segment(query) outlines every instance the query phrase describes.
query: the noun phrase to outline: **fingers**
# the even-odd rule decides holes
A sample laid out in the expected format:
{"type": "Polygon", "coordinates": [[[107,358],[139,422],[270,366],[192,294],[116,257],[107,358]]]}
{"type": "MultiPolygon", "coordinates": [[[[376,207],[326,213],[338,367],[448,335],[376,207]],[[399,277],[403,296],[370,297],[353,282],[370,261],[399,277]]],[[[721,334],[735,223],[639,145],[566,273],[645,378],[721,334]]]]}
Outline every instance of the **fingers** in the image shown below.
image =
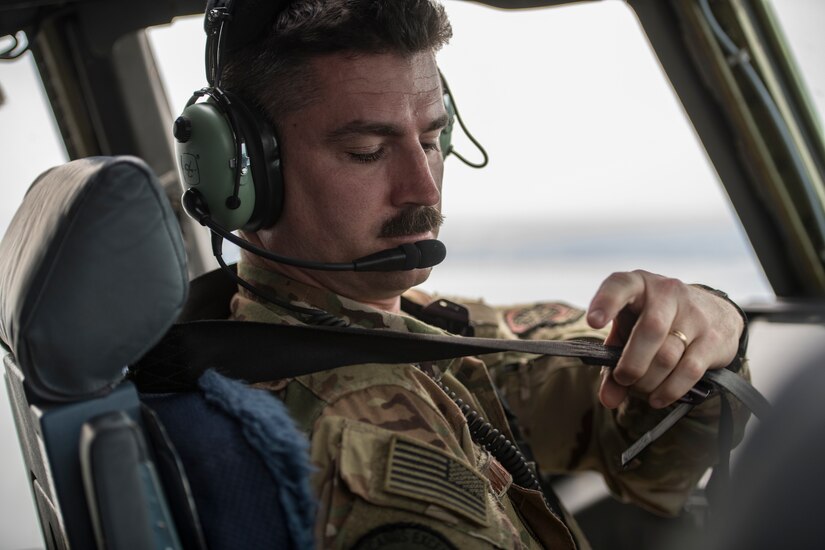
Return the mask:
{"type": "Polygon", "coordinates": [[[708,339],[697,339],[690,344],[673,370],[663,381],[650,392],[648,401],[653,408],[660,408],[669,406],[687,393],[702,377],[708,369],[708,362],[714,350],[712,346],[708,344],[708,339]]]}
{"type": "Polygon", "coordinates": [[[634,325],[620,360],[614,369],[613,376],[618,383],[627,386],[634,385],[646,375],[654,364],[672,369],[681,355],[682,350],[678,347],[674,349],[667,340],[675,339],[668,336],[678,311],[677,291],[670,284],[663,286],[657,293],[649,292],[645,302],[645,306],[634,325]]]}
{"type": "MultiPolygon", "coordinates": [[[[588,323],[594,328],[603,328],[612,320],[627,306],[635,302],[644,295],[645,283],[641,272],[621,272],[610,275],[602,284],[591,301],[587,316],[588,323]]],[[[644,304],[636,304],[640,306],[644,304]]]]}
{"type": "Polygon", "coordinates": [[[599,398],[603,405],[611,409],[618,407],[631,392],[646,396],[652,407],[659,408],[668,406],[687,393],[690,389],[703,376],[704,352],[701,345],[695,345],[688,350],[682,340],[669,333],[653,360],[640,378],[629,384],[623,384],[618,381],[614,370],[605,368],[599,392],[599,398]]]}
{"type": "Polygon", "coordinates": [[[652,394],[671,374],[685,354],[687,349],[687,344],[673,334],[674,330],[667,334],[664,341],[656,353],[649,367],[642,377],[633,383],[634,389],[646,395],[652,394]]]}
{"type": "Polygon", "coordinates": [[[611,369],[605,367],[602,372],[601,385],[599,391],[599,399],[604,406],[610,409],[616,409],[627,397],[629,392],[628,388],[617,383],[613,378],[611,373],[611,369]]]}
{"type": "Polygon", "coordinates": [[[624,345],[623,355],[614,369],[605,371],[599,391],[599,398],[606,407],[615,408],[632,392],[645,395],[652,406],[658,408],[668,406],[687,393],[694,384],[700,380],[706,369],[727,365],[729,353],[734,353],[738,338],[737,323],[742,324],[737,312],[727,312],[724,302],[700,289],[688,286],[680,281],[641,271],[615,273],[604,281],[591,302],[587,318],[592,327],[601,328],[612,321],[613,325],[606,343],[610,345],[624,345]]]}
{"type": "Polygon", "coordinates": [[[680,281],[666,278],[641,271],[626,273],[615,273],[604,281],[591,302],[588,318],[592,325],[605,320],[614,322],[608,343],[626,345],[621,358],[611,375],[620,386],[633,386],[642,380],[642,387],[650,387],[654,382],[663,380],[677,363],[682,353],[681,342],[666,342],[674,339],[669,333],[676,317],[683,285],[680,281]],[[628,315],[635,311],[638,315],[628,315]]]}

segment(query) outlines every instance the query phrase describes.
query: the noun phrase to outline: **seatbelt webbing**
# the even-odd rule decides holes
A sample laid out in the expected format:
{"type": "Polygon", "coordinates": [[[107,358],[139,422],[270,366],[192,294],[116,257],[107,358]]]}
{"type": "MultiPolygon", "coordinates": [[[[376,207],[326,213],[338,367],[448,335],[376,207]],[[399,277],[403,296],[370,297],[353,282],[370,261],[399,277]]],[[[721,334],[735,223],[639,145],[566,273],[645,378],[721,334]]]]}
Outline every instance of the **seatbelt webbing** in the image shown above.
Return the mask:
{"type": "MultiPolygon", "coordinates": [[[[211,368],[231,377],[253,383],[295,377],[349,365],[372,363],[415,363],[507,351],[578,358],[589,365],[615,366],[621,354],[622,349],[588,341],[511,340],[412,333],[351,327],[328,327],[217,320],[203,320],[174,325],[160,343],[131,368],[131,377],[142,391],[185,391],[193,388],[201,374],[211,368]]],[[[771,408],[767,401],[754,387],[734,373],[724,369],[706,371],[703,379],[714,383],[732,394],[760,418],[771,408]]]]}
{"type": "Polygon", "coordinates": [[[728,392],[733,395],[749,409],[753,414],[759,418],[763,418],[771,412],[771,406],[769,401],[748,382],[730,370],[724,369],[715,369],[706,372],[703,379],[710,381],[723,388],[728,392]]]}

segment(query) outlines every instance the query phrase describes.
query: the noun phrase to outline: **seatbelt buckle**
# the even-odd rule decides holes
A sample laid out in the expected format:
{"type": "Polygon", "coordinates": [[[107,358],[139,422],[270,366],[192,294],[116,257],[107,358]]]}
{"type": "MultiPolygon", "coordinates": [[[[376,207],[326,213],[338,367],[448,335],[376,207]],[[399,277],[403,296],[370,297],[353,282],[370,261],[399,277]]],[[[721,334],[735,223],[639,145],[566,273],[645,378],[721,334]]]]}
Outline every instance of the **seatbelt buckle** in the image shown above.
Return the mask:
{"type": "Polygon", "coordinates": [[[700,380],[684,395],[678,399],[678,402],[696,405],[700,404],[717,393],[718,391],[716,385],[705,380],[700,380]]]}

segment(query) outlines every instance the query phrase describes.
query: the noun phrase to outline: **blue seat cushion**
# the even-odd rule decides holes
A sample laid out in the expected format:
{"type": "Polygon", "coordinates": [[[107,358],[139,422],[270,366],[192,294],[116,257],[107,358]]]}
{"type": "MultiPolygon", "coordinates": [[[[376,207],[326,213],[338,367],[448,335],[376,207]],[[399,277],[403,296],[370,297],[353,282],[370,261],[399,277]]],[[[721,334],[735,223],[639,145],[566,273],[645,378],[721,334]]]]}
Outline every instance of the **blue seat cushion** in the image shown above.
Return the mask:
{"type": "Polygon", "coordinates": [[[306,437],[295,428],[282,403],[267,392],[228,379],[209,370],[199,381],[201,392],[143,395],[141,400],[157,413],[178,453],[188,478],[208,546],[212,549],[257,548],[311,548],[315,503],[310,491],[308,478],[310,470],[306,437]]]}

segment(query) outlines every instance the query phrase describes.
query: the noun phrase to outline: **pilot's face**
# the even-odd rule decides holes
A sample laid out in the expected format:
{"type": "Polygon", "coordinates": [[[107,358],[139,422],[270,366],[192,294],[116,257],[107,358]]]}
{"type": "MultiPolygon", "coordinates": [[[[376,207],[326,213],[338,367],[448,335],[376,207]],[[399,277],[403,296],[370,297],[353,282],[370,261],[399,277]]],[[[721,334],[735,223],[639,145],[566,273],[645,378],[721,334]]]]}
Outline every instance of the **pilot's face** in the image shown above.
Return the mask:
{"type": "MultiPolygon", "coordinates": [[[[438,227],[419,227],[414,234],[398,235],[398,231],[387,231],[387,222],[406,210],[431,207],[439,211],[443,163],[438,137],[447,120],[437,68],[432,52],[409,56],[391,54],[367,55],[335,54],[315,58],[313,65],[319,86],[318,96],[309,106],[283,117],[279,125],[285,183],[285,207],[281,219],[272,229],[259,232],[262,243],[271,250],[300,258],[330,262],[345,262],[404,243],[436,237],[438,227]]],[[[367,301],[395,296],[428,278],[429,269],[409,272],[359,274],[301,271],[298,278],[358,300],[367,301]]],[[[295,277],[295,270],[278,266],[279,270],[295,277]]]]}

